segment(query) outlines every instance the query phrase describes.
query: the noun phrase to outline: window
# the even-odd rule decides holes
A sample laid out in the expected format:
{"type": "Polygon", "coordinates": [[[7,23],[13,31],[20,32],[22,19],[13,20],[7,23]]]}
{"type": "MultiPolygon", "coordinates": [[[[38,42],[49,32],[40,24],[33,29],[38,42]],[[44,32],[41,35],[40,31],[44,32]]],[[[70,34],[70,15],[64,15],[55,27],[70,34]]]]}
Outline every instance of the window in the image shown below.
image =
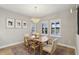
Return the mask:
{"type": "Polygon", "coordinates": [[[34,23],[32,26],[32,33],[33,35],[36,31],[36,25],[34,23]]]}
{"type": "Polygon", "coordinates": [[[48,24],[46,23],[42,23],[42,34],[44,35],[48,34],[48,24]]]}
{"type": "Polygon", "coordinates": [[[54,36],[60,36],[60,21],[56,20],[52,20],[51,23],[51,35],[54,36]]]}

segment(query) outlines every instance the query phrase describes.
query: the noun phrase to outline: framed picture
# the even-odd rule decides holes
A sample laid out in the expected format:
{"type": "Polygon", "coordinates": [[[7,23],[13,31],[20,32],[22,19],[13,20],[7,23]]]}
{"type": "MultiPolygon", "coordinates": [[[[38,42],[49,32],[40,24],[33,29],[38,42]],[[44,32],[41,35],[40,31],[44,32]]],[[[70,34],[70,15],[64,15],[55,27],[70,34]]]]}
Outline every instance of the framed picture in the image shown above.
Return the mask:
{"type": "Polygon", "coordinates": [[[16,28],[21,28],[21,20],[16,20],[15,24],[16,28]]]}
{"type": "Polygon", "coordinates": [[[27,28],[27,23],[24,19],[22,23],[23,28],[27,28]]]}
{"type": "Polygon", "coordinates": [[[7,18],[7,28],[14,28],[14,19],[12,18],[7,18]]]}

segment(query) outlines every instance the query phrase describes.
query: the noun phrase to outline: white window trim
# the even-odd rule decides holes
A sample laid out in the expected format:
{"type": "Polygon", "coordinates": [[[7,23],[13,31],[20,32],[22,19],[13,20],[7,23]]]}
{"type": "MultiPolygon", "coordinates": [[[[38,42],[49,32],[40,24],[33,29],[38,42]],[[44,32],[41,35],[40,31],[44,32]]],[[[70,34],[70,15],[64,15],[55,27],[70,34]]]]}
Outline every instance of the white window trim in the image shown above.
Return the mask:
{"type": "Polygon", "coordinates": [[[54,20],[50,20],[50,36],[55,37],[62,37],[61,34],[61,19],[52,19],[54,20]],[[55,21],[59,21],[60,25],[60,28],[59,35],[57,35],[51,34],[51,23],[55,21]]]}
{"type": "Polygon", "coordinates": [[[32,24],[31,31],[31,35],[32,34],[36,33],[36,24],[32,24]],[[35,27],[35,31],[33,32],[32,33],[33,28],[32,27],[35,27]]]}
{"type": "Polygon", "coordinates": [[[45,35],[47,36],[48,34],[48,30],[46,35],[45,33],[43,34],[42,31],[42,23],[46,23],[48,28],[49,23],[48,25],[48,21],[42,21],[41,24],[41,35],[45,35]]]}
{"type": "Polygon", "coordinates": [[[48,34],[42,34],[40,35],[48,36],[48,34]]]}

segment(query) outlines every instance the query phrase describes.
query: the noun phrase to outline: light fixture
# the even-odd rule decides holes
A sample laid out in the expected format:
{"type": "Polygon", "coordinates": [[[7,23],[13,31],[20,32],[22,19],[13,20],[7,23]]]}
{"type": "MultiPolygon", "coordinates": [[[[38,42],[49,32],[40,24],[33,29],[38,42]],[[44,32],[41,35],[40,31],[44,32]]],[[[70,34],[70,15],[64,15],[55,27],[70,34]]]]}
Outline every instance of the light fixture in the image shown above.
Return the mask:
{"type": "Polygon", "coordinates": [[[77,7],[73,8],[71,8],[70,11],[71,14],[75,12],[77,12],[77,7]]]}
{"type": "MultiPolygon", "coordinates": [[[[39,23],[40,19],[39,17],[34,17],[30,20],[32,20],[32,22],[36,24],[39,23]]],[[[36,13],[37,12],[37,8],[39,7],[35,6],[34,8],[36,13]]]]}
{"type": "Polygon", "coordinates": [[[72,11],[74,10],[70,9],[70,13],[74,12],[72,11]]]}
{"type": "Polygon", "coordinates": [[[30,20],[32,20],[32,22],[36,24],[39,23],[40,19],[41,18],[35,17],[34,17],[30,20]]]}

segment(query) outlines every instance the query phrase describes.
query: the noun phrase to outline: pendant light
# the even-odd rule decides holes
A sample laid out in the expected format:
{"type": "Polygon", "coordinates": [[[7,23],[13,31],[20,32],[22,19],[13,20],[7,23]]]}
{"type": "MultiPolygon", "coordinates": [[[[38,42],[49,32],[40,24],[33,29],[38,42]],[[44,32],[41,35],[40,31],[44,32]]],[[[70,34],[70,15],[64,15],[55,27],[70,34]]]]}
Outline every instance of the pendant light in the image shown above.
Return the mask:
{"type": "MultiPolygon", "coordinates": [[[[39,23],[40,19],[39,17],[34,17],[30,20],[32,20],[32,22],[36,24],[39,23]]],[[[37,8],[39,7],[35,6],[34,8],[37,13],[37,8]]]]}

